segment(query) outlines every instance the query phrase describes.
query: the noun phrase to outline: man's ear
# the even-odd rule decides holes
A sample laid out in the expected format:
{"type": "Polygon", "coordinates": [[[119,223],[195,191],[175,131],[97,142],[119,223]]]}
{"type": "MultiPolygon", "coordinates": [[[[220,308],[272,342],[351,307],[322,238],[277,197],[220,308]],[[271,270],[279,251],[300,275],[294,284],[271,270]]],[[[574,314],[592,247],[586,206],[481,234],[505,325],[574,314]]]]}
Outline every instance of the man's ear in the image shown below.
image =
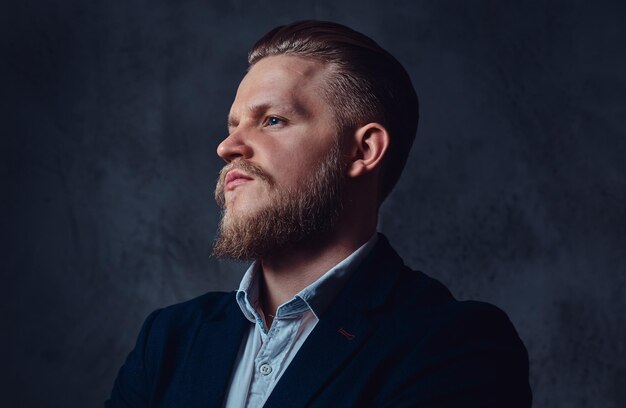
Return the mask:
{"type": "Polygon", "coordinates": [[[350,150],[350,164],[348,167],[348,177],[358,177],[374,170],[380,166],[382,160],[388,149],[390,141],[389,135],[385,127],[377,123],[370,123],[357,129],[354,133],[350,150]]]}

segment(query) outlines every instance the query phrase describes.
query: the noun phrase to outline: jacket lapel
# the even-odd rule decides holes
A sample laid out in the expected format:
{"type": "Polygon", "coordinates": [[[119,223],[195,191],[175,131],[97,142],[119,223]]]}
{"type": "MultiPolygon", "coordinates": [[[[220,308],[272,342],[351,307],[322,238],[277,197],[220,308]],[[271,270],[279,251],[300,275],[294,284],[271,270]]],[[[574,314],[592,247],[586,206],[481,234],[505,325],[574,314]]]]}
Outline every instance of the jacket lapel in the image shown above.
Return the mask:
{"type": "Polygon", "coordinates": [[[180,406],[191,407],[200,406],[205,407],[222,406],[229,383],[230,378],[240,347],[245,331],[249,327],[250,323],[243,315],[236,303],[234,293],[223,309],[219,312],[205,318],[197,331],[183,365],[185,367],[181,377],[181,388],[185,391],[177,402],[180,406]]]}
{"type": "Polygon", "coordinates": [[[318,323],[294,358],[267,400],[266,407],[281,406],[304,406],[332,380],[346,363],[356,354],[375,328],[375,321],[368,316],[370,312],[383,305],[403,266],[401,259],[390,246],[385,237],[379,234],[379,241],[355,272],[347,284],[330,307],[321,315],[318,323]]]}

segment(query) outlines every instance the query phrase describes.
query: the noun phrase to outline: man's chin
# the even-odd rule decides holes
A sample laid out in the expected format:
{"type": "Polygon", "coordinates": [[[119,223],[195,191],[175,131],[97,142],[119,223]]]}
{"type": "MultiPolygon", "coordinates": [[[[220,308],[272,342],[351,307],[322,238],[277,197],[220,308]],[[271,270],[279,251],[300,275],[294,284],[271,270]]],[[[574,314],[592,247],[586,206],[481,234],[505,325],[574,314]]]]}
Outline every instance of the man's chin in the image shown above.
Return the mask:
{"type": "Polygon", "coordinates": [[[223,209],[223,217],[228,219],[229,223],[234,222],[243,223],[255,218],[261,213],[268,210],[268,203],[262,198],[256,198],[252,200],[248,200],[247,197],[240,196],[230,199],[226,199],[223,209]]]}
{"type": "Polygon", "coordinates": [[[258,228],[259,218],[259,212],[249,212],[230,209],[225,210],[218,230],[218,234],[213,247],[213,255],[219,258],[232,259],[232,260],[243,261],[255,260],[263,257],[265,253],[269,250],[267,241],[264,237],[265,233],[258,228]]]}

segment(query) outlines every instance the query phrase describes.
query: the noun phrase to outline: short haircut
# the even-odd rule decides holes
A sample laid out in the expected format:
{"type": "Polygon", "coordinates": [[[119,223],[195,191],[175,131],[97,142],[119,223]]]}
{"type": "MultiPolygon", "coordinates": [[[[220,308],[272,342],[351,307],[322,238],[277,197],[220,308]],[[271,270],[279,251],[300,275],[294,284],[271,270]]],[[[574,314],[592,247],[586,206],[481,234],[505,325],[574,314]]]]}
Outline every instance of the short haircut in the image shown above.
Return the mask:
{"type": "Polygon", "coordinates": [[[346,26],[331,22],[306,20],[275,28],[263,36],[254,46],[247,57],[250,67],[267,56],[286,55],[312,59],[330,64],[329,81],[322,91],[324,99],[331,106],[338,123],[338,133],[343,134],[371,122],[378,122],[386,128],[390,135],[390,145],[382,167],[383,178],[379,195],[379,205],[388,196],[399,179],[404,167],[414,140],[418,122],[418,99],[410,77],[399,61],[370,38],[346,26]]]}

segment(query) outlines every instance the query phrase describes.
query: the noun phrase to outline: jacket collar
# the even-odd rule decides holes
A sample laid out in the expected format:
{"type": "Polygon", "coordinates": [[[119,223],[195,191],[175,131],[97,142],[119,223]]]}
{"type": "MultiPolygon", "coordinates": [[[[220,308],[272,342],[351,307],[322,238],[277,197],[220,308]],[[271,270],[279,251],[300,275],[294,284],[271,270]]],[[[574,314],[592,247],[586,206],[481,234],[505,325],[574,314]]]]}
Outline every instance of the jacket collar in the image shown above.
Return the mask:
{"type": "Polygon", "coordinates": [[[384,305],[404,266],[400,258],[383,235],[379,234],[377,244],[351,277],[349,282],[326,311],[321,315],[320,320],[286,370],[267,401],[266,406],[305,406],[312,397],[339,372],[341,366],[356,353],[375,327],[375,322],[369,317],[370,313],[384,305]]]}

